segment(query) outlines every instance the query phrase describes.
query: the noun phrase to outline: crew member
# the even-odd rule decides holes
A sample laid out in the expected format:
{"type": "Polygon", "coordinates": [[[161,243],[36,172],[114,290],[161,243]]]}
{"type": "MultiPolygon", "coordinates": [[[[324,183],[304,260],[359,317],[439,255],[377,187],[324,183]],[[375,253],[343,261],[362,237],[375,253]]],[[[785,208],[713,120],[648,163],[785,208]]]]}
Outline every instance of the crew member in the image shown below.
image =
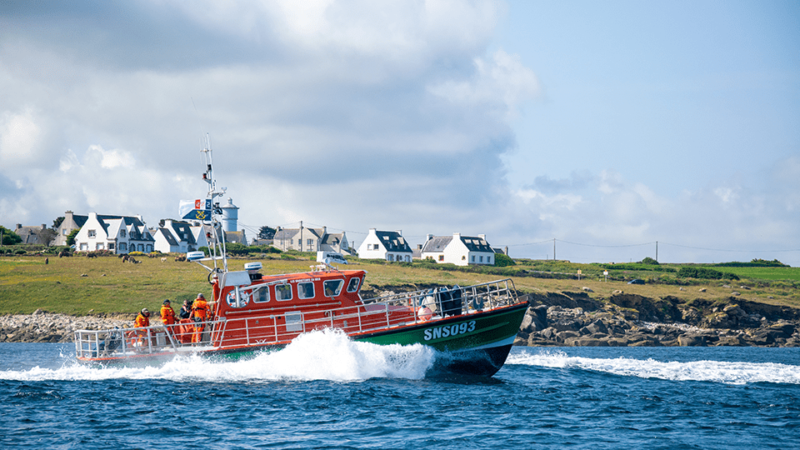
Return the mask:
{"type": "Polygon", "coordinates": [[[190,319],[192,315],[192,301],[186,300],[184,300],[183,305],[179,311],[179,315],[180,319],[190,319]]]}
{"type": "Polygon", "coordinates": [[[163,301],[163,303],[160,312],[162,322],[167,328],[168,332],[173,333],[174,329],[173,325],[175,324],[176,320],[176,316],[174,311],[171,306],[169,298],[163,301]]]}
{"type": "Polygon", "coordinates": [[[194,327],[194,334],[192,340],[192,344],[200,343],[202,339],[202,335],[205,327],[205,321],[211,318],[208,304],[205,299],[203,294],[199,293],[192,306],[192,318],[195,322],[194,327]]]}
{"type": "Polygon", "coordinates": [[[141,330],[137,330],[132,332],[133,338],[131,341],[131,346],[143,346],[145,337],[150,333],[146,328],[150,326],[149,317],[150,317],[150,313],[147,308],[143,308],[137,316],[134,324],[134,328],[144,328],[141,330]]]}

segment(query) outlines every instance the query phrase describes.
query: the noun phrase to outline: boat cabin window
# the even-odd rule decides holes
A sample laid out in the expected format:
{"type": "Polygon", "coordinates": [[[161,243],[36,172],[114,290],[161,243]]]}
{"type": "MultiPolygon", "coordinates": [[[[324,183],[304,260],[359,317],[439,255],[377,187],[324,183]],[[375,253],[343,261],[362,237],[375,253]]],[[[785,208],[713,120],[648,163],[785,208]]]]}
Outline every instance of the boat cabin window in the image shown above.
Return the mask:
{"type": "Polygon", "coordinates": [[[262,303],[269,302],[270,298],[269,292],[269,288],[268,287],[264,287],[257,290],[253,298],[253,301],[257,303],[262,303]]]}
{"type": "Polygon", "coordinates": [[[276,299],[279,301],[286,301],[292,299],[292,290],[290,285],[286,284],[275,285],[276,299]]]}
{"type": "Polygon", "coordinates": [[[324,290],[325,296],[329,297],[333,297],[338,296],[341,291],[344,281],[340,279],[338,280],[329,280],[324,282],[324,290]]]}
{"type": "Polygon", "coordinates": [[[356,292],[358,289],[360,282],[360,278],[358,277],[354,277],[348,282],[347,292],[356,292]]]}
{"type": "Polygon", "coordinates": [[[241,308],[246,306],[249,302],[252,295],[252,290],[245,291],[239,290],[241,288],[237,287],[227,293],[226,300],[228,305],[234,308],[241,308]]]}
{"type": "Polygon", "coordinates": [[[314,284],[311,282],[303,282],[297,284],[298,290],[298,294],[300,299],[309,299],[314,297],[314,284]]]}

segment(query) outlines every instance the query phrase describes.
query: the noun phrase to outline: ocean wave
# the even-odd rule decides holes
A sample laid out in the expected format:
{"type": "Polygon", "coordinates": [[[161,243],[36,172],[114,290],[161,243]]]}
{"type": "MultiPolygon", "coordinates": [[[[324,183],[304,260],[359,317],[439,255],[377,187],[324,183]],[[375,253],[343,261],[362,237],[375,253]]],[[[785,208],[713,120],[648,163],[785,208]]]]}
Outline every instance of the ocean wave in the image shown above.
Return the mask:
{"type": "Polygon", "coordinates": [[[536,353],[512,353],[505,364],[512,365],[522,365],[569,369],[579,369],[612,374],[622,376],[632,376],[642,378],[654,378],[677,381],[704,381],[730,384],[773,383],[800,384],[800,366],[772,363],[758,363],[715,361],[706,360],[685,362],[632,359],[623,357],[610,359],[592,358],[570,356],[563,352],[547,350],[536,353]]]}
{"type": "Polygon", "coordinates": [[[422,379],[435,358],[435,352],[428,347],[417,344],[408,346],[394,345],[379,345],[353,341],[343,332],[335,330],[322,330],[303,334],[281,351],[255,353],[253,357],[236,361],[214,360],[195,356],[180,356],[160,365],[137,367],[111,367],[90,366],[79,363],[73,358],[66,359],[62,367],[56,369],[36,367],[21,371],[8,370],[0,372],[0,379],[25,381],[64,380],[150,379],[215,381],[304,380],[356,381],[374,378],[391,378],[422,379]]]}

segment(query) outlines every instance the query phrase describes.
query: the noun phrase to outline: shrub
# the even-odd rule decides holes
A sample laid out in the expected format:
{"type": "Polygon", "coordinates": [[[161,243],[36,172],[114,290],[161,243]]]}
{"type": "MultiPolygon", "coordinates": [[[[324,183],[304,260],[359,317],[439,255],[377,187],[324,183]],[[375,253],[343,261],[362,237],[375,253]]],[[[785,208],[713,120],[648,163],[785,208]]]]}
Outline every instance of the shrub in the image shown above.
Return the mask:
{"type": "Polygon", "coordinates": [[[14,253],[18,255],[22,255],[27,253],[26,250],[20,249],[18,251],[17,249],[14,253]]]}
{"type": "Polygon", "coordinates": [[[684,277],[704,279],[720,279],[739,280],[738,276],[732,273],[722,272],[703,267],[682,267],[678,272],[678,277],[684,277]]]}
{"type": "Polygon", "coordinates": [[[513,259],[506,255],[502,253],[496,253],[495,256],[495,267],[503,267],[516,265],[513,259]]]}
{"type": "Polygon", "coordinates": [[[129,256],[145,256],[145,253],[138,251],[133,251],[128,253],[129,256]]]}
{"type": "Polygon", "coordinates": [[[654,259],[649,257],[645,257],[641,262],[642,264],[653,265],[659,265],[658,261],[657,261],[654,259]]]}

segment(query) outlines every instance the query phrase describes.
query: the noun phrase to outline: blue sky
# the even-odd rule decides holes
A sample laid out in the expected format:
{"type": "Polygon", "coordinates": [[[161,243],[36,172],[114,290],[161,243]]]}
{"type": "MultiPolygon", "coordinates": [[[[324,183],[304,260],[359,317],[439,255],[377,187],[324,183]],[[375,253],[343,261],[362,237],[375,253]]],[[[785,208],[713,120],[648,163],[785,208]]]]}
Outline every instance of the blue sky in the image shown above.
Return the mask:
{"type": "Polygon", "coordinates": [[[359,243],[369,229],[402,230],[412,244],[422,243],[425,234],[486,234],[493,247],[509,246],[512,257],[551,258],[554,237],[558,258],[576,261],[635,261],[656,254],[664,262],[712,262],[766,258],[800,266],[800,67],[800,4],[792,1],[597,2],[501,1],[391,1],[329,0],[232,3],[151,1],[116,2],[3,2],[0,10],[0,225],[49,223],[63,212],[142,215],[149,225],[176,216],[178,201],[203,195],[199,140],[210,132],[220,181],[240,208],[240,222],[251,235],[260,226],[326,225],[359,243]]]}

